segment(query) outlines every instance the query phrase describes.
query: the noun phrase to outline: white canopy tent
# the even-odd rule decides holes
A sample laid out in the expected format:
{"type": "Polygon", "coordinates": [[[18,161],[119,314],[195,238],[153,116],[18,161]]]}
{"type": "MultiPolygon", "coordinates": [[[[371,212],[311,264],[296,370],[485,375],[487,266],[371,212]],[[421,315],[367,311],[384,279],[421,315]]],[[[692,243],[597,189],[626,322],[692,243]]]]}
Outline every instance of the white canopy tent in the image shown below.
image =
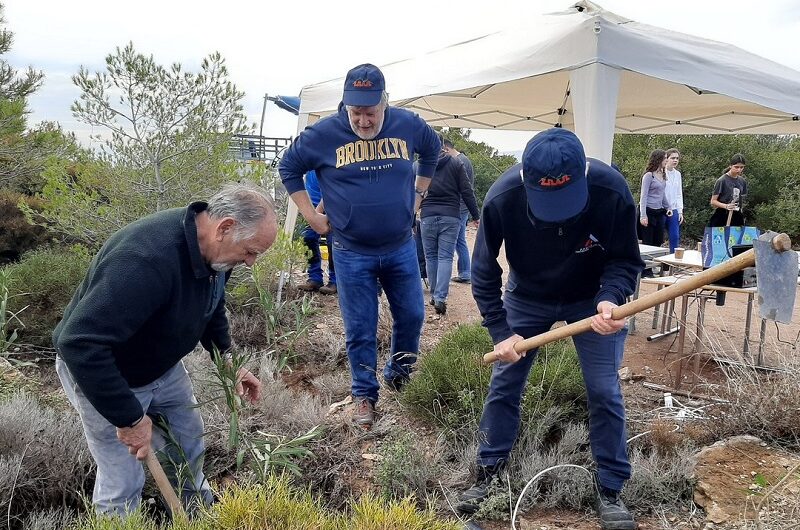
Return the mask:
{"type": "MultiPolygon", "coordinates": [[[[582,141],[588,155],[609,162],[615,133],[702,134],[758,133],[763,134],[800,134],[800,72],[727,44],[643,24],[616,15],[587,0],[582,0],[563,12],[544,15],[525,21],[522,27],[493,33],[410,59],[382,66],[392,104],[416,111],[433,126],[538,131],[558,124],[575,131],[582,141]]],[[[298,131],[323,116],[335,112],[342,96],[343,78],[339,78],[302,88],[298,131]]]]}

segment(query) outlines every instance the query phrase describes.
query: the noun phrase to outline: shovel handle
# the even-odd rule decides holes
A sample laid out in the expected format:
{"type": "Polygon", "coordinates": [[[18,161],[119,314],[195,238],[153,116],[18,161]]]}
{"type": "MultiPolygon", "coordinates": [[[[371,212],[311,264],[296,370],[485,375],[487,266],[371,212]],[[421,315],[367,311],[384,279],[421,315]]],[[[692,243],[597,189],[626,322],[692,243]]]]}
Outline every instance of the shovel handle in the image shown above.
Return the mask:
{"type": "MultiPolygon", "coordinates": [[[[755,266],[755,250],[751,249],[724,262],[651,294],[644,296],[613,309],[612,314],[612,319],[617,320],[629,317],[637,313],[678,297],[728,276],[747,267],[755,266]]],[[[519,354],[558,340],[573,336],[591,330],[592,316],[581,320],[514,343],[514,350],[519,354]]],[[[778,234],[772,240],[772,246],[776,251],[781,252],[791,249],[791,241],[787,234],[778,234]]],[[[488,352],[483,357],[484,363],[490,364],[498,360],[494,352],[488,352]]]]}
{"type": "Polygon", "coordinates": [[[165,500],[170,509],[173,519],[185,517],[184,509],[155,454],[154,450],[151,448],[145,459],[146,464],[162,496],[165,500]]]}

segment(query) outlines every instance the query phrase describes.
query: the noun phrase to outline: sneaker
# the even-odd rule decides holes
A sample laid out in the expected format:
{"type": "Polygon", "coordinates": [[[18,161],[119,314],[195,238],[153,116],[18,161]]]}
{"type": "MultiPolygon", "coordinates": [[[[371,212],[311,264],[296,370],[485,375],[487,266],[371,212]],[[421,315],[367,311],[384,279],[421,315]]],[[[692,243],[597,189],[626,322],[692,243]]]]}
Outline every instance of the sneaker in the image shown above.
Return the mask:
{"type": "Polygon", "coordinates": [[[634,530],[638,527],[633,517],[620,498],[618,491],[608,489],[600,485],[595,476],[595,507],[600,519],[601,528],[604,530],[634,530]]]}
{"type": "Polygon", "coordinates": [[[297,286],[298,289],[303,291],[310,292],[314,292],[319,291],[323,284],[315,281],[309,280],[304,283],[297,286]]]}
{"type": "Polygon", "coordinates": [[[374,403],[364,396],[354,397],[355,405],[355,409],[352,416],[352,420],[355,424],[368,429],[374,424],[375,414],[374,403]]]}
{"type": "Polygon", "coordinates": [[[330,284],[330,283],[327,285],[319,288],[319,293],[326,295],[332,295],[337,293],[338,292],[337,287],[335,284],[330,284]]]}
{"type": "Polygon", "coordinates": [[[477,470],[475,483],[468,489],[461,494],[455,507],[459,513],[471,515],[478,511],[480,504],[488,497],[490,485],[505,467],[505,461],[501,460],[493,466],[478,466],[477,470]]]}
{"type": "Polygon", "coordinates": [[[445,301],[440,301],[442,302],[435,302],[434,305],[435,311],[436,313],[441,315],[445,314],[447,309],[447,305],[445,301]]]}
{"type": "Polygon", "coordinates": [[[471,282],[472,281],[468,278],[462,278],[457,276],[451,278],[451,281],[457,283],[470,284],[471,282]]]}

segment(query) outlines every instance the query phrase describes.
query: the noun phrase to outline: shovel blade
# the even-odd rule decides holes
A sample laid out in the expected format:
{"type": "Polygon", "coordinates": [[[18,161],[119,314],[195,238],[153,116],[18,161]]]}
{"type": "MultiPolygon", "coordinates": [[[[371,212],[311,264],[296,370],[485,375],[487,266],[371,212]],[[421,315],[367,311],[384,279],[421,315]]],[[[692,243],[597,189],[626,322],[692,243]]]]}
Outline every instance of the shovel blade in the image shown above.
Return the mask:
{"type": "Polygon", "coordinates": [[[763,240],[766,234],[753,241],[756,255],[756,270],[759,313],[762,318],[776,321],[787,324],[791,323],[797,288],[798,272],[798,257],[797,252],[793,251],[778,252],[773,249],[769,240],[763,240]]]}

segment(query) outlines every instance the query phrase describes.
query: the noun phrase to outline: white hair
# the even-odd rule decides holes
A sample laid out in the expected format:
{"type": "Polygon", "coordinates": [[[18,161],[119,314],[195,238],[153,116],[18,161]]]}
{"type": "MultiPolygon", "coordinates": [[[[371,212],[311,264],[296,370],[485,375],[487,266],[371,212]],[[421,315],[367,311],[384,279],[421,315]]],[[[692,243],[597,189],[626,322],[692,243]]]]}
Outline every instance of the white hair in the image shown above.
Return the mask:
{"type": "Polygon", "coordinates": [[[208,202],[207,213],[211,218],[220,219],[228,217],[234,219],[236,223],[233,236],[236,242],[253,237],[256,233],[260,223],[269,218],[277,219],[273,199],[263,188],[249,181],[225,184],[208,202]]]}

